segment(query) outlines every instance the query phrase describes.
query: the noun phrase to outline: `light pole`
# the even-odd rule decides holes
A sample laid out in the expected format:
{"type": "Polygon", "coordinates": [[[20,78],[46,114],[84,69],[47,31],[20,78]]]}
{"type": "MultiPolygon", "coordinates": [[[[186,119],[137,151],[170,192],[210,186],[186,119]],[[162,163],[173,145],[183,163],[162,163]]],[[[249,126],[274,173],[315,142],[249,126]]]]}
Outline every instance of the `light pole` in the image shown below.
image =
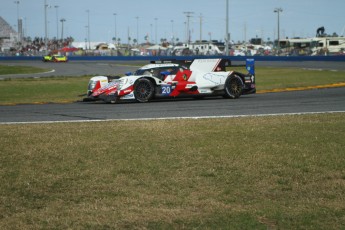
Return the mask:
{"type": "Polygon", "coordinates": [[[200,17],[200,38],[199,39],[201,43],[202,41],[202,25],[203,17],[201,13],[199,17],[200,17]]]}
{"type": "Polygon", "coordinates": [[[64,36],[63,38],[64,28],[64,22],[66,21],[63,17],[60,21],[62,24],[61,37],[62,42],[63,40],[64,36]]]}
{"type": "Polygon", "coordinates": [[[277,46],[279,50],[280,47],[280,43],[279,45],[280,37],[280,13],[284,10],[281,8],[275,8],[274,11],[274,13],[277,13],[277,20],[278,27],[277,29],[278,35],[277,46]]]}
{"type": "Polygon", "coordinates": [[[44,11],[45,27],[45,40],[44,38],[46,49],[47,47],[47,35],[48,31],[47,24],[47,10],[48,6],[47,4],[47,0],[44,0],[44,11]]]}
{"type": "Polygon", "coordinates": [[[189,40],[188,39],[187,37],[188,37],[187,27],[187,23],[188,22],[184,21],[184,31],[185,41],[189,40]]]}
{"type": "Polygon", "coordinates": [[[58,7],[60,6],[56,5],[54,7],[56,10],[56,19],[57,33],[56,38],[58,41],[59,35],[59,28],[58,23],[59,25],[58,21],[59,23],[58,16],[58,7]]]}
{"type": "Polygon", "coordinates": [[[184,12],[185,15],[186,13],[187,21],[187,42],[188,46],[190,42],[190,33],[189,24],[191,15],[195,12],[184,12]]]}
{"type": "Polygon", "coordinates": [[[137,46],[139,43],[139,18],[137,15],[136,19],[137,23],[137,46]]]}
{"type": "Polygon", "coordinates": [[[172,32],[172,46],[174,43],[174,38],[175,40],[174,35],[174,20],[171,20],[172,32]]]}
{"type": "Polygon", "coordinates": [[[28,18],[24,17],[24,23],[23,34],[23,38],[25,38],[25,36],[27,33],[27,19],[28,18]]]}
{"type": "Polygon", "coordinates": [[[87,25],[88,33],[88,37],[89,49],[91,49],[90,40],[90,19],[89,14],[90,16],[90,11],[88,10],[86,10],[88,18],[88,27],[87,25]]]}
{"type": "Polygon", "coordinates": [[[20,1],[14,1],[14,2],[17,6],[17,23],[18,37],[21,38],[21,33],[19,23],[20,25],[19,20],[19,7],[20,1]]]}
{"type": "Polygon", "coordinates": [[[153,25],[152,22],[150,25],[150,33],[149,42],[152,43],[153,43],[153,31],[152,33],[153,29],[152,30],[153,25]]]}
{"type": "Polygon", "coordinates": [[[225,41],[226,39],[225,43],[226,41],[225,48],[225,54],[226,56],[229,55],[229,2],[230,1],[226,0],[226,37],[225,41]]]}
{"type": "Polygon", "coordinates": [[[117,35],[117,25],[116,18],[117,14],[115,13],[113,13],[114,17],[114,22],[115,36],[115,45],[116,43],[117,38],[118,40],[117,35]]]}
{"type": "Polygon", "coordinates": [[[155,18],[155,44],[157,44],[157,22],[158,18],[155,18]]]}

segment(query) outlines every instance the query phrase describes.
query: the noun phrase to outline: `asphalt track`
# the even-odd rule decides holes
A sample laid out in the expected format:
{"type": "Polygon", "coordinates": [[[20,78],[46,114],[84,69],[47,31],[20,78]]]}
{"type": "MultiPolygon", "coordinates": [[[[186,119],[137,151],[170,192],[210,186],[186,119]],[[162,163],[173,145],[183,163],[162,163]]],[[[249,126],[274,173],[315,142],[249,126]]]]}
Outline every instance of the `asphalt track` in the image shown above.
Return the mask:
{"type": "MultiPolygon", "coordinates": [[[[21,66],[31,66],[48,69],[47,73],[29,74],[23,74],[1,75],[0,79],[9,78],[51,77],[52,76],[72,76],[95,75],[122,75],[127,72],[131,72],[135,70],[139,67],[148,62],[144,61],[72,61],[65,63],[53,63],[49,62],[45,63],[40,61],[1,61],[0,65],[21,66]]],[[[257,61],[254,65],[261,66],[283,67],[307,69],[322,69],[340,71],[345,71],[345,66],[344,62],[334,62],[324,61],[313,62],[309,61],[299,62],[289,62],[275,61],[271,62],[263,61],[257,61]]],[[[233,62],[233,64],[244,64],[244,62],[233,62]]]]}
{"type": "Polygon", "coordinates": [[[64,76],[73,76],[96,75],[123,75],[124,73],[136,70],[138,66],[142,66],[144,62],[143,61],[139,62],[109,61],[72,61],[65,63],[44,62],[38,61],[2,61],[0,64],[2,65],[17,66],[30,66],[42,68],[49,70],[43,73],[31,74],[21,74],[1,75],[0,79],[9,78],[36,78],[41,77],[64,76]]]}
{"type": "Polygon", "coordinates": [[[0,123],[15,122],[31,122],[54,121],[106,120],[119,119],[167,118],[186,117],[211,117],[218,116],[222,117],[235,116],[274,114],[301,113],[338,112],[345,112],[345,88],[336,88],[286,92],[249,95],[244,96],[239,99],[235,100],[219,98],[201,99],[203,100],[188,99],[157,101],[146,103],[127,102],[118,104],[90,103],[55,104],[33,105],[0,106],[0,123]]]}
{"type": "MultiPolygon", "coordinates": [[[[332,88],[259,94],[242,96],[240,99],[235,100],[219,98],[206,98],[201,100],[189,99],[169,100],[155,101],[147,103],[124,102],[119,104],[89,103],[52,104],[32,105],[0,106],[0,123],[3,124],[21,122],[40,122],[63,121],[104,121],[116,119],[140,119],[163,118],[204,117],[226,117],[237,116],[260,115],[306,113],[335,112],[345,112],[345,87],[332,88]]],[[[86,74],[107,74],[111,75],[135,69],[136,67],[124,65],[124,63],[112,63],[86,62],[74,63],[51,63],[47,64],[64,68],[56,70],[55,75],[60,75],[58,71],[65,71],[67,75],[72,75],[73,69],[77,68],[86,74]]],[[[328,67],[340,71],[344,70],[344,63],[328,63],[328,67]]],[[[311,63],[307,65],[303,65],[303,68],[311,68],[315,69],[324,67],[319,63],[311,63]]],[[[288,66],[294,63],[274,63],[277,65],[288,66]]],[[[48,63],[35,63],[39,65],[48,63]]],[[[32,63],[26,63],[25,64],[32,65],[32,63]]]]}

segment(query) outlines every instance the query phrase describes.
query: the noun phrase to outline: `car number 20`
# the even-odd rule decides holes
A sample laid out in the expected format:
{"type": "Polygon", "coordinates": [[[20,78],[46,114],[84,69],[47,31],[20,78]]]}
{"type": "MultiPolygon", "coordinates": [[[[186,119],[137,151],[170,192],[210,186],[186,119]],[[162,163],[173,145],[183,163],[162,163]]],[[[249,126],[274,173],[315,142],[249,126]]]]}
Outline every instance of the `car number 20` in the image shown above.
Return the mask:
{"type": "Polygon", "coordinates": [[[162,88],[162,95],[163,95],[167,96],[171,94],[172,90],[172,89],[171,85],[163,85],[162,88]]]}

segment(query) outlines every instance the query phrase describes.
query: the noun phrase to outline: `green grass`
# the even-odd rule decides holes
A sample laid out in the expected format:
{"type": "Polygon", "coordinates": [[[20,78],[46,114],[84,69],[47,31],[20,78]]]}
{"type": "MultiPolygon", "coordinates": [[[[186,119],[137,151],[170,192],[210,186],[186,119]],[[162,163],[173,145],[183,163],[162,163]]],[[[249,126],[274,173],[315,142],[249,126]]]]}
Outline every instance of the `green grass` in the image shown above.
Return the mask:
{"type": "Polygon", "coordinates": [[[193,120],[127,121],[80,123],[0,125],[0,229],[6,229],[342,229],[345,225],[345,160],[344,155],[345,141],[345,113],[312,115],[193,120]]]}
{"type": "MultiPolygon", "coordinates": [[[[295,87],[315,86],[319,85],[332,84],[341,82],[345,83],[345,71],[317,70],[313,70],[293,68],[286,68],[264,67],[256,67],[256,82],[258,90],[268,90],[295,87]]],[[[241,72],[245,72],[245,69],[236,67],[236,69],[240,70],[241,72]]]]}
{"type": "Polygon", "coordinates": [[[1,65],[0,65],[0,77],[1,75],[14,74],[28,74],[45,72],[49,71],[48,69],[38,68],[39,67],[21,66],[1,65]]]}
{"type": "Polygon", "coordinates": [[[0,98],[0,104],[23,103],[33,103],[56,102],[60,103],[76,101],[82,99],[78,95],[86,94],[87,87],[90,76],[85,76],[83,77],[60,77],[38,78],[7,79],[7,80],[0,81],[0,91],[2,91],[2,95],[0,98]]]}
{"type": "MultiPolygon", "coordinates": [[[[87,89],[88,82],[90,77],[88,75],[83,77],[60,77],[38,78],[6,79],[0,81],[0,91],[2,96],[0,98],[0,104],[27,103],[65,102],[76,101],[82,99],[77,95],[85,94],[87,89]]],[[[324,70],[325,71],[311,70],[307,70],[291,68],[280,68],[258,67],[256,70],[256,85],[258,91],[292,87],[313,86],[343,82],[345,82],[345,72],[339,71],[339,72],[324,70]]],[[[245,68],[237,68],[235,69],[245,73],[245,68]]]]}

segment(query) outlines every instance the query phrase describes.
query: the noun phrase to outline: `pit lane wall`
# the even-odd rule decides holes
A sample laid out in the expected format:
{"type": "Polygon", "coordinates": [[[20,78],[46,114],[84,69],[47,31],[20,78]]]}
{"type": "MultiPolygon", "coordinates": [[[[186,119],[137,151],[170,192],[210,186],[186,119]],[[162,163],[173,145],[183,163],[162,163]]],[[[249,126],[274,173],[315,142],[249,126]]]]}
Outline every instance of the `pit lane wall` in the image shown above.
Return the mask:
{"type": "MultiPolygon", "coordinates": [[[[338,56],[68,56],[69,61],[139,61],[141,60],[150,61],[166,59],[183,60],[203,59],[208,58],[225,58],[229,59],[233,61],[244,61],[249,58],[251,59],[255,59],[255,61],[294,61],[298,62],[303,61],[320,61],[341,62],[345,62],[345,55],[340,55],[338,56]]],[[[41,61],[43,57],[37,56],[0,56],[0,61],[35,61],[33,60],[41,61]]]]}

